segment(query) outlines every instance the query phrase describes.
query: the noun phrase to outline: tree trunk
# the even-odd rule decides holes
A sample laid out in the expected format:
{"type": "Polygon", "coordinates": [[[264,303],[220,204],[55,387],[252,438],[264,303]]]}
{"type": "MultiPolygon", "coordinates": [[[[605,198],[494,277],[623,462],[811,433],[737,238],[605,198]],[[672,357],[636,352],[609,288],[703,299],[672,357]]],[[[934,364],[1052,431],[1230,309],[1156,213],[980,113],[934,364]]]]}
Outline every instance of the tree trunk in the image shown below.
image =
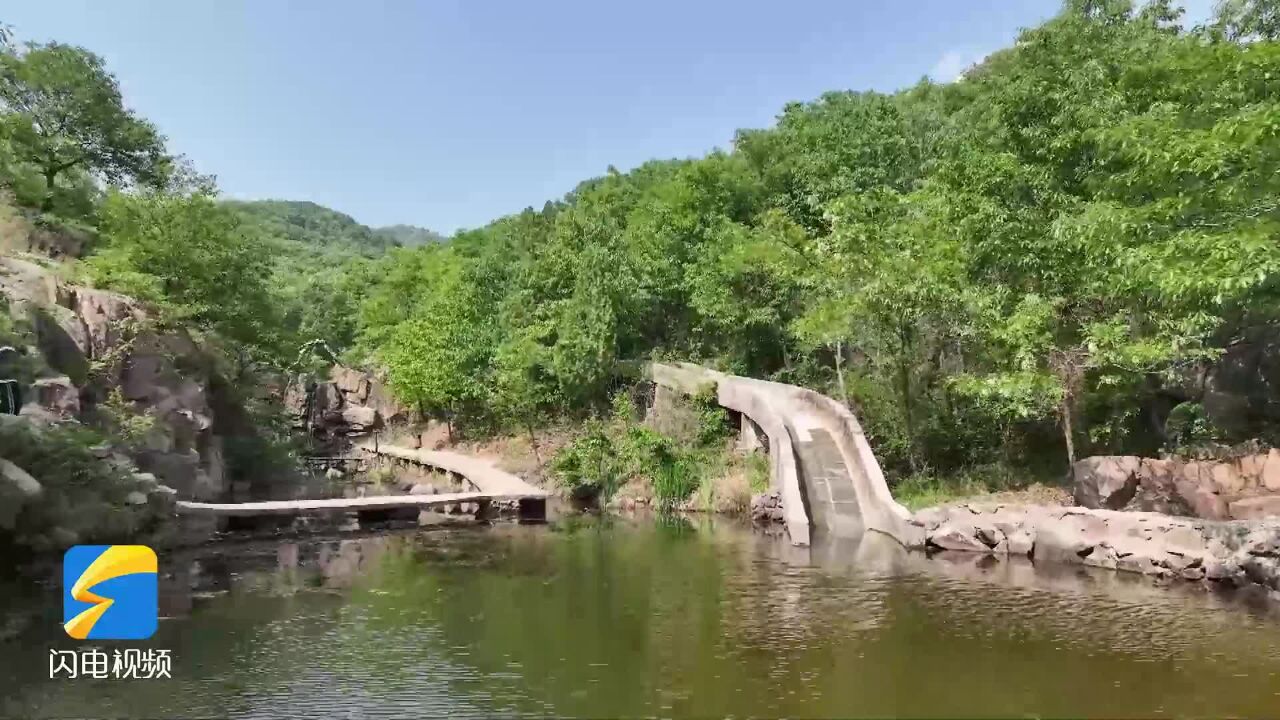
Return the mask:
{"type": "Polygon", "coordinates": [[[50,212],[53,208],[55,182],[59,171],[55,168],[47,168],[44,172],[44,177],[46,181],[46,189],[44,198],[40,209],[45,212],[50,212]]]}
{"type": "Polygon", "coordinates": [[[900,352],[898,360],[898,383],[903,405],[904,421],[908,443],[908,459],[913,473],[918,471],[916,440],[913,403],[911,393],[911,382],[909,357],[910,329],[904,325],[899,325],[900,352]]]}
{"type": "Polygon", "coordinates": [[[840,341],[835,342],[835,364],[839,388],[841,399],[845,406],[849,407],[849,401],[842,362],[842,357],[844,349],[844,344],[840,341]]]}
{"type": "Polygon", "coordinates": [[[526,420],[526,427],[531,443],[531,448],[534,454],[539,473],[540,475],[542,473],[543,465],[540,455],[537,441],[534,429],[532,424],[526,420]]]}
{"type": "Polygon", "coordinates": [[[1073,469],[1076,461],[1073,434],[1073,426],[1071,408],[1071,397],[1067,395],[1062,399],[1061,410],[1062,428],[1068,456],[1069,466],[1073,469]]]}

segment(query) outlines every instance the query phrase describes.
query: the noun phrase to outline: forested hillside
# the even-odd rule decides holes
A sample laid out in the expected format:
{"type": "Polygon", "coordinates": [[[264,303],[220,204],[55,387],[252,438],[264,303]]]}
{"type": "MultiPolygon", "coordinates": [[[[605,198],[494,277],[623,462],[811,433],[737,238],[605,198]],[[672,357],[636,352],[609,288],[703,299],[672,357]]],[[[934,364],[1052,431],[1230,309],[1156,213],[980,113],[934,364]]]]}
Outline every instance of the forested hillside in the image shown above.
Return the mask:
{"type": "MultiPolygon", "coordinates": [[[[393,237],[375,231],[340,212],[306,201],[263,200],[259,201],[223,201],[226,206],[234,210],[269,239],[275,241],[286,241],[308,249],[375,255],[400,244],[393,237]]],[[[294,250],[285,245],[287,251],[294,250]]]]}
{"type": "Polygon", "coordinates": [[[245,367],[288,368],[305,342],[320,338],[349,360],[386,368],[402,401],[466,430],[525,428],[602,411],[638,361],[657,357],[701,362],[737,373],[807,385],[846,401],[862,415],[879,455],[894,477],[995,467],[1062,471],[1069,456],[1108,451],[1146,452],[1249,438],[1280,439],[1277,278],[1280,267],[1280,57],[1274,0],[1227,0],[1208,27],[1185,28],[1170,1],[1068,0],[1060,14],[946,85],[925,81],[895,93],[840,91],[782,108],[775,127],[739,131],[729,152],[663,161],[585,181],[563,198],[441,241],[418,227],[371,228],[310,202],[219,202],[213,184],[168,152],[156,128],[126,108],[115,79],[92,52],[62,44],[7,44],[0,56],[0,172],[14,205],[41,226],[79,234],[77,278],[152,302],[169,319],[222,339],[245,367]]]}
{"type": "Polygon", "coordinates": [[[399,224],[374,229],[375,234],[389,239],[404,247],[413,247],[435,243],[444,242],[445,238],[440,234],[428,229],[410,225],[399,224]]]}
{"type": "Polygon", "coordinates": [[[386,365],[401,396],[431,413],[477,424],[531,423],[601,407],[617,381],[621,361],[660,357],[702,362],[742,374],[808,385],[845,399],[861,412],[881,459],[893,473],[953,471],[995,464],[1023,467],[1042,461],[1061,473],[1070,455],[1109,451],[1153,452],[1189,441],[1231,442],[1255,435],[1276,438],[1277,419],[1269,385],[1218,415],[1236,421],[1234,431],[1215,427],[1204,370],[1245,339],[1273,348],[1280,255],[1280,54],[1273,2],[1227,2],[1211,27],[1185,29],[1172,2],[1134,6],[1122,0],[1069,0],[1061,13],[945,86],[925,81],[896,93],[835,92],[784,108],[775,128],[739,131],[731,151],[689,160],[658,161],[584,182],[562,201],[511,215],[442,245],[393,252],[373,275],[381,279],[361,311],[360,343],[370,358],[386,365]]]}
{"type": "Polygon", "coordinates": [[[272,279],[284,311],[283,323],[295,336],[296,344],[319,338],[338,353],[353,343],[359,304],[369,281],[367,261],[397,247],[419,245],[439,236],[429,230],[405,225],[372,229],[337,211],[306,201],[267,200],[263,201],[222,201],[264,245],[263,252],[272,258],[272,279]]]}

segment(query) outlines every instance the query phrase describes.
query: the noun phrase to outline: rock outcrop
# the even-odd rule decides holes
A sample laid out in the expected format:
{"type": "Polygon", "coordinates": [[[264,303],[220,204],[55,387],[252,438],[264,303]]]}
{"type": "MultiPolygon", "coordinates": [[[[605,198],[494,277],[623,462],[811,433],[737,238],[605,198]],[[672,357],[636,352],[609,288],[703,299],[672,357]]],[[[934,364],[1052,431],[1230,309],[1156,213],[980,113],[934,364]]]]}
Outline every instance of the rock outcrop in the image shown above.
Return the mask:
{"type": "Polygon", "coordinates": [[[1174,517],[1152,512],[1130,512],[1073,507],[1024,506],[974,503],[923,510],[913,516],[912,522],[922,528],[926,546],[940,550],[963,551],[1002,555],[1026,555],[1039,562],[1075,564],[1137,573],[1157,577],[1231,584],[1236,586],[1259,585],[1273,592],[1280,591],[1280,520],[1258,522],[1218,521],[1174,517]]]}
{"type": "Polygon", "coordinates": [[[1273,516],[1280,517],[1280,450],[1273,449],[1265,453],[1254,453],[1228,460],[1196,460],[1140,458],[1129,456],[1102,456],[1086,458],[1077,462],[1073,468],[1074,493],[1077,504],[1086,508],[1153,512],[1215,520],[1254,520],[1273,516]]]}
{"type": "Polygon", "coordinates": [[[18,515],[26,504],[39,498],[43,491],[42,485],[26,471],[9,460],[0,458],[0,530],[8,531],[14,528],[18,515]]]}
{"type": "Polygon", "coordinates": [[[312,382],[300,377],[289,384],[284,395],[285,408],[295,418],[295,429],[305,430],[322,441],[334,441],[363,436],[409,417],[409,411],[397,402],[382,380],[371,374],[337,364],[331,369],[329,380],[322,382],[312,382]]]}
{"type": "Polygon", "coordinates": [[[64,283],[50,270],[37,263],[13,257],[0,257],[0,292],[14,317],[30,317],[39,355],[45,367],[23,395],[32,401],[20,413],[37,424],[71,420],[104,421],[104,402],[117,390],[125,406],[113,406],[112,411],[143,419],[150,427],[141,446],[131,449],[132,461],[177,491],[181,497],[198,500],[217,500],[227,491],[221,438],[213,432],[213,414],[208,397],[211,378],[208,360],[198,344],[183,330],[159,330],[151,323],[149,313],[139,302],[120,294],[64,283]]]}
{"type": "Polygon", "coordinates": [[[80,391],[66,375],[53,377],[41,378],[36,380],[33,385],[34,395],[34,401],[42,407],[60,418],[77,418],[81,412],[80,391]]]}

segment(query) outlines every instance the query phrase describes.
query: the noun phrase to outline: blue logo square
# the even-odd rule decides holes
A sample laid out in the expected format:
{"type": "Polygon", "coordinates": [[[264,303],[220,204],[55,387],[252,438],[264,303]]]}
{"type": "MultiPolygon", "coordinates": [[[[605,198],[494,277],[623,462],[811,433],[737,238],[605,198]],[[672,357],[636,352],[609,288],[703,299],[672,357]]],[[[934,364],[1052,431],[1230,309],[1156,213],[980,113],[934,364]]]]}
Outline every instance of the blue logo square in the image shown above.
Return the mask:
{"type": "Polygon", "coordinates": [[[151,638],[158,626],[158,561],[155,553],[150,547],[139,545],[76,545],[65,552],[63,566],[63,589],[64,629],[70,637],[83,640],[139,640],[151,638]]]}

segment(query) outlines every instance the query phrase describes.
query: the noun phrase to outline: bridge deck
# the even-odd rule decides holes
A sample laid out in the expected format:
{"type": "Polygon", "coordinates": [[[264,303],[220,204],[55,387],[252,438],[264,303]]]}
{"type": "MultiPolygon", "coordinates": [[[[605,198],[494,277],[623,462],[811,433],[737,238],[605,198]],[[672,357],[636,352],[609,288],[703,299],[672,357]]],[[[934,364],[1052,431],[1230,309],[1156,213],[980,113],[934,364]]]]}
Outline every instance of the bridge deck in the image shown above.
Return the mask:
{"type": "Polygon", "coordinates": [[[376,448],[367,443],[356,447],[371,455],[383,456],[452,472],[465,477],[469,483],[482,492],[529,498],[547,498],[547,492],[528,483],[519,477],[498,468],[486,459],[447,451],[419,450],[393,445],[381,444],[376,448]]]}
{"type": "Polygon", "coordinates": [[[465,502],[519,500],[522,496],[508,496],[478,492],[465,492],[431,495],[398,495],[349,498],[233,503],[204,503],[181,501],[176,503],[178,513],[192,515],[231,516],[285,515],[311,511],[351,512],[402,508],[421,508],[465,502]]]}
{"type": "Polygon", "coordinates": [[[383,444],[376,450],[366,445],[357,448],[373,455],[382,455],[454,472],[464,477],[478,491],[427,495],[396,495],[349,498],[231,503],[205,503],[182,501],[175,503],[178,514],[230,517],[247,517],[263,515],[286,515],[314,511],[353,512],[402,508],[422,508],[466,502],[503,501],[520,501],[522,517],[526,515],[538,516],[545,513],[546,491],[533,486],[516,476],[496,468],[487,460],[444,451],[416,450],[383,444]]]}

